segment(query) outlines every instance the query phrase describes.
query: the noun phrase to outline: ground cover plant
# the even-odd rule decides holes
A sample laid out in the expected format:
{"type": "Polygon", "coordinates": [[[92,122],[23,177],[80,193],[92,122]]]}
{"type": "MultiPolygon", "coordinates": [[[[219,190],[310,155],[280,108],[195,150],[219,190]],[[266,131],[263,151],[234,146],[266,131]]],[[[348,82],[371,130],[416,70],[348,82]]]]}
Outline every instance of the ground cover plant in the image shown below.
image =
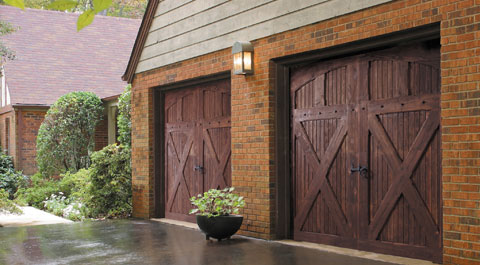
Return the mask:
{"type": "Polygon", "coordinates": [[[20,214],[23,212],[22,211],[14,202],[9,199],[9,193],[2,189],[0,189],[0,213],[7,213],[20,214]]]}

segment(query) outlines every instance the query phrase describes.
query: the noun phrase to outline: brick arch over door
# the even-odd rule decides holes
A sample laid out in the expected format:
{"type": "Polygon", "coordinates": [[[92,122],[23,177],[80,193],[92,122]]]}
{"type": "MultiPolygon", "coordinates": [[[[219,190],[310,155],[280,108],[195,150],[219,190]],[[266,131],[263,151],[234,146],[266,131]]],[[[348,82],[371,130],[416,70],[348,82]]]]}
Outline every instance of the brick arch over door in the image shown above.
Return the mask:
{"type": "Polygon", "coordinates": [[[165,216],[168,218],[193,222],[195,217],[187,214],[192,207],[189,198],[212,188],[223,188],[231,185],[231,140],[230,131],[231,103],[230,80],[222,80],[192,86],[178,90],[165,92],[164,101],[164,141],[165,159],[164,164],[165,188],[164,192],[165,198],[165,216]]]}
{"type": "Polygon", "coordinates": [[[441,261],[442,253],[441,183],[440,98],[439,45],[423,43],[410,46],[395,48],[356,56],[317,63],[292,69],[290,78],[292,118],[292,156],[293,234],[295,239],[324,243],[398,255],[441,261]]]}

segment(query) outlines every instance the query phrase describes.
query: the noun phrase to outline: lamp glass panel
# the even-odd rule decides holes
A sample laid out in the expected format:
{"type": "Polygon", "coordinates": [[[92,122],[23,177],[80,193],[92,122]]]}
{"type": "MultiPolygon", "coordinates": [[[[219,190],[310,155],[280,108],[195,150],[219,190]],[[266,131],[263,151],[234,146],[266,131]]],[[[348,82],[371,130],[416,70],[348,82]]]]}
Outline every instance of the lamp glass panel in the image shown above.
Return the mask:
{"type": "Polygon", "coordinates": [[[235,53],[233,57],[234,65],[234,71],[235,73],[239,73],[243,71],[242,66],[242,54],[241,52],[239,53],[235,53]]]}
{"type": "Polygon", "coordinates": [[[252,53],[250,52],[244,52],[244,60],[243,58],[244,64],[244,70],[247,71],[251,71],[252,69],[252,53]]]}

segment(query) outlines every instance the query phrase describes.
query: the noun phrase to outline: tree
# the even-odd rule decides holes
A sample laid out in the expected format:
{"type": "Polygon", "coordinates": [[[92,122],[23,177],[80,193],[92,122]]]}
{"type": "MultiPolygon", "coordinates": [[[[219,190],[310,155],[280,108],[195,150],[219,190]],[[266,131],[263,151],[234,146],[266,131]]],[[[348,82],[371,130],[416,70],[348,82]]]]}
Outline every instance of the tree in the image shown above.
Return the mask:
{"type": "Polygon", "coordinates": [[[131,86],[130,84],[126,86],[124,91],[119,98],[118,103],[118,107],[119,113],[117,121],[118,132],[119,136],[118,135],[118,140],[121,144],[130,149],[131,145],[131,104],[130,106],[131,98],[131,86]]]}
{"type": "Polygon", "coordinates": [[[26,7],[42,9],[49,9],[81,13],[77,20],[77,30],[79,31],[93,22],[95,15],[99,14],[100,15],[119,16],[133,18],[140,18],[144,13],[146,8],[147,0],[70,0],[0,0],[9,5],[23,9],[26,7]]]}
{"type": "MultiPolygon", "coordinates": [[[[0,39],[0,67],[3,65],[4,61],[9,60],[13,60],[15,57],[15,52],[6,46],[0,39]]],[[[3,36],[10,34],[16,31],[17,29],[9,23],[5,21],[0,20],[0,37],[3,36]]]]}
{"type": "Polygon", "coordinates": [[[40,126],[37,138],[37,161],[40,173],[45,176],[51,176],[69,171],[73,174],[80,169],[90,166],[90,156],[94,149],[95,142],[94,137],[96,126],[101,119],[103,112],[103,108],[101,100],[94,93],[88,92],[71,92],[61,97],[51,106],[46,115],[44,121],[40,126]]]}

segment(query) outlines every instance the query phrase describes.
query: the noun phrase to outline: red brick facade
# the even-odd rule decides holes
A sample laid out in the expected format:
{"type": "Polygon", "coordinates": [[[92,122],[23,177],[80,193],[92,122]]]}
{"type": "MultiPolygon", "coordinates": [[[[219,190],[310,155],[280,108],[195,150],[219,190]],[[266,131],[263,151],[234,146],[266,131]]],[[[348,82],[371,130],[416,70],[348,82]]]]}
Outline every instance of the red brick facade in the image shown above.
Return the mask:
{"type": "Polygon", "coordinates": [[[105,114],[103,118],[96,127],[95,136],[95,151],[101,150],[104,147],[108,145],[108,118],[105,114]]]}
{"type": "MultiPolygon", "coordinates": [[[[232,183],[246,199],[246,207],[243,212],[245,219],[241,234],[268,239],[274,238],[275,220],[275,170],[273,165],[275,150],[274,111],[275,76],[272,59],[280,57],[333,46],[428,24],[439,22],[441,30],[442,122],[443,224],[444,264],[480,264],[480,68],[480,0],[402,0],[385,4],[261,39],[252,42],[255,50],[254,76],[232,76],[231,84],[232,94],[232,183]]],[[[136,75],[133,84],[132,108],[133,138],[133,174],[134,216],[146,218],[154,217],[153,136],[153,87],[231,70],[232,58],[230,48],[136,75]]]]}
{"type": "Polygon", "coordinates": [[[17,150],[17,154],[15,158],[16,163],[15,165],[17,169],[22,170],[24,174],[28,175],[32,175],[37,172],[36,159],[36,141],[39,128],[44,119],[45,113],[46,115],[46,110],[20,110],[22,109],[16,111],[17,121],[16,125],[17,127],[17,150]]]}

